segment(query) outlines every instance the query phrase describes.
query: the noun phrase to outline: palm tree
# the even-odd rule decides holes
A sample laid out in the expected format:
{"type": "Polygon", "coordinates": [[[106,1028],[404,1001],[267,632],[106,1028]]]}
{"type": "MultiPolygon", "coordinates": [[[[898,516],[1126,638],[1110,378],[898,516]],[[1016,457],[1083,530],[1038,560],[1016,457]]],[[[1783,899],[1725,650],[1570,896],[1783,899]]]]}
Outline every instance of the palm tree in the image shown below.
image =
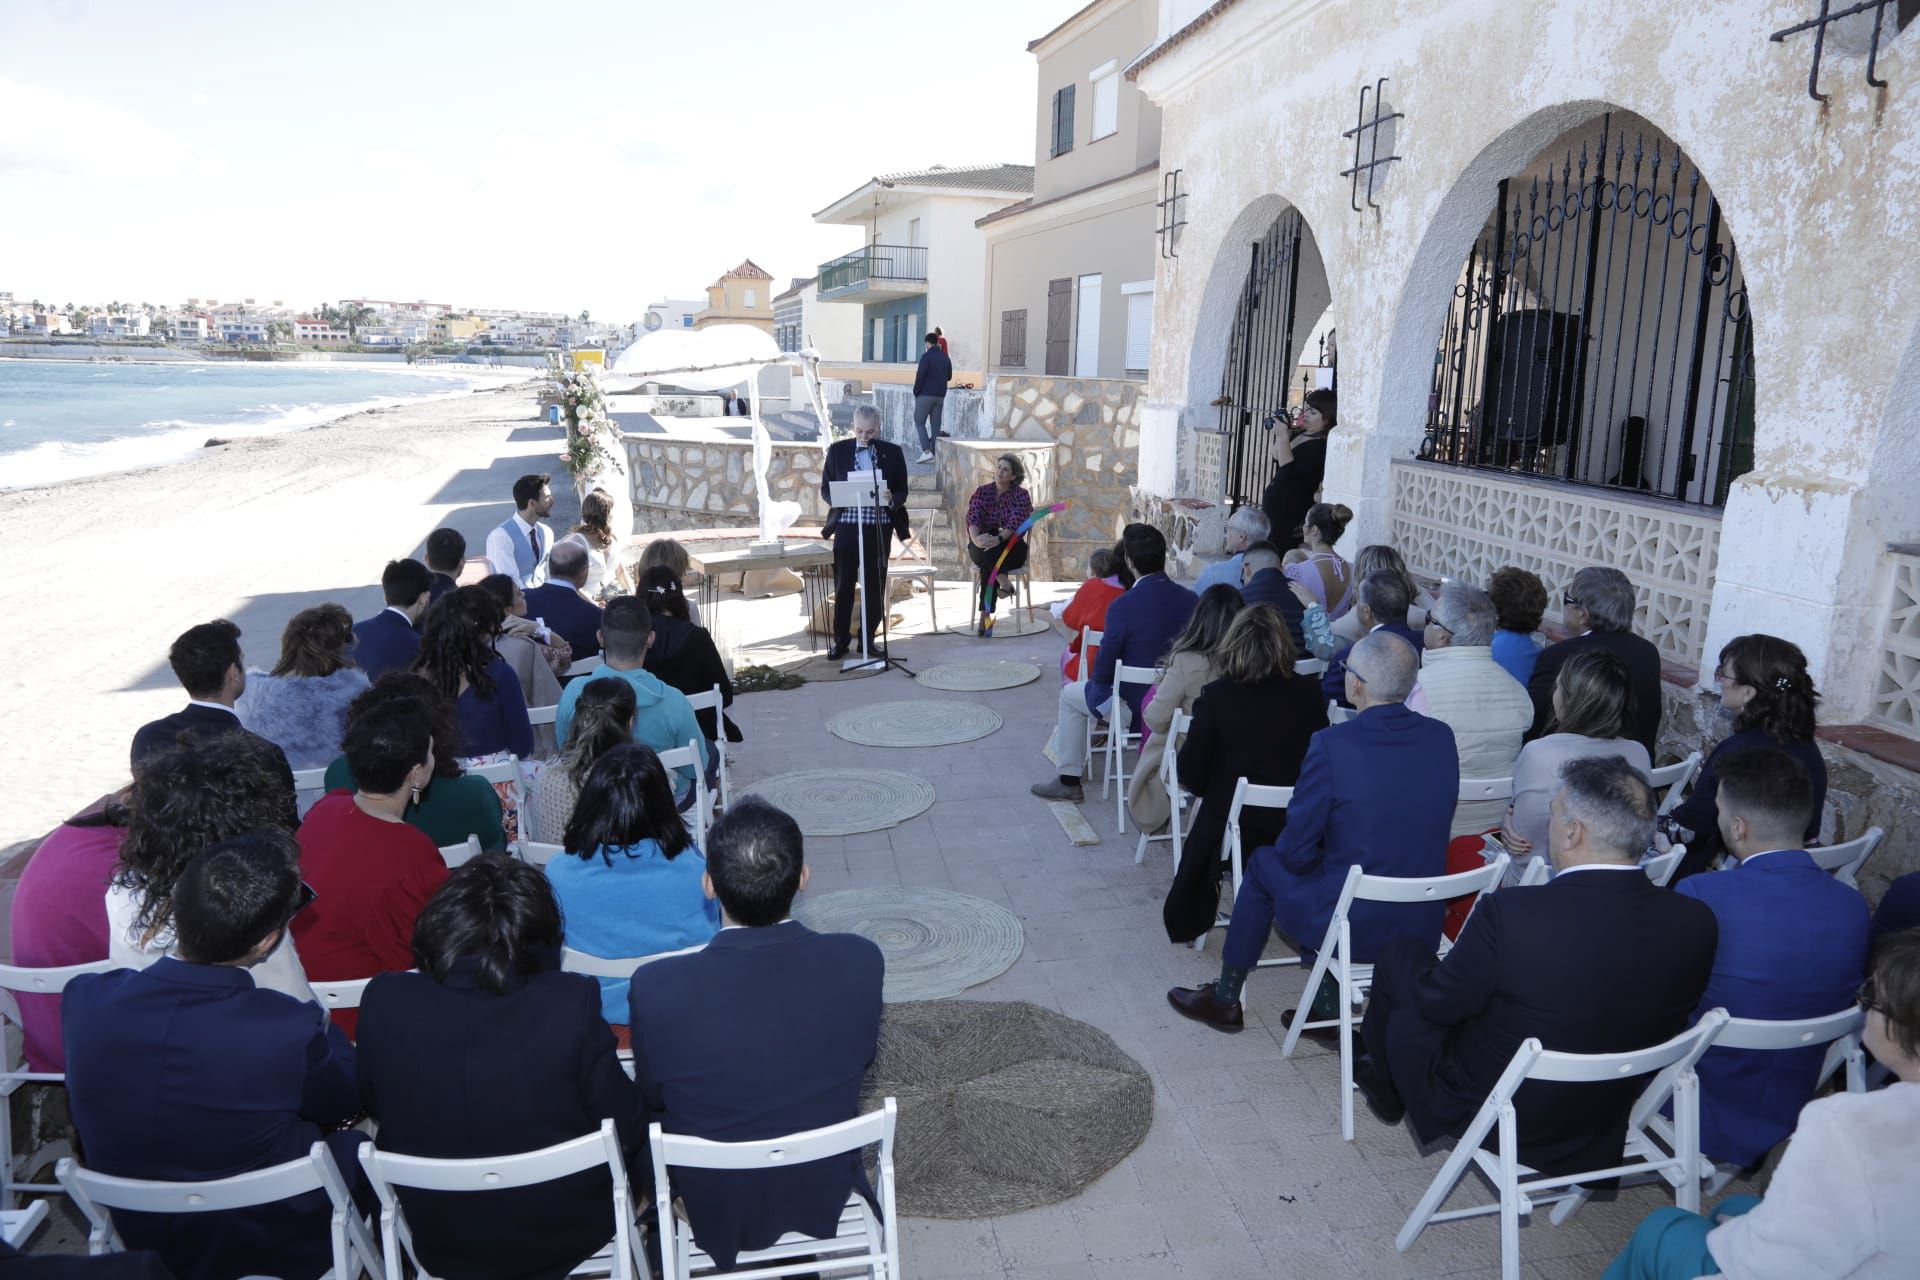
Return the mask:
{"type": "Polygon", "coordinates": [[[271,342],[276,342],[290,340],[294,334],[293,326],[285,320],[275,320],[270,322],[267,328],[268,337],[271,342]]]}

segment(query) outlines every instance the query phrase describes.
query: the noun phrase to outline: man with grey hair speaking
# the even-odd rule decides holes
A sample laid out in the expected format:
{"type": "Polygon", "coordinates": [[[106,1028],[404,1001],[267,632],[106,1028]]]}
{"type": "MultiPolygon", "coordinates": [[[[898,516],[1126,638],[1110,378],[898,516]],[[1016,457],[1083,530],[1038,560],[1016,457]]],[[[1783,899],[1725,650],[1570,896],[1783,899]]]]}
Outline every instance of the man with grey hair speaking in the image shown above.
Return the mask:
{"type": "MultiPolygon", "coordinates": [[[[1458,793],[1459,767],[1451,729],[1404,706],[1418,669],[1418,656],[1407,642],[1393,633],[1375,632],[1354,645],[1345,670],[1346,695],[1359,712],[1347,722],[1317,731],[1308,746],[1279,843],[1252,851],[1233,908],[1220,979],[1211,984],[1169,991],[1168,1000],[1183,1015],[1232,1033],[1244,1025],[1240,992],[1275,926],[1306,961],[1321,945],[1350,868],[1358,864],[1371,874],[1407,877],[1444,875],[1449,825],[1458,793]]],[[[1371,964],[1378,950],[1395,937],[1409,936],[1432,953],[1440,936],[1444,903],[1410,905],[1357,903],[1350,916],[1354,961],[1371,964]]],[[[1337,1016],[1337,991],[1330,982],[1311,997],[1311,1022],[1337,1016]]],[[[1289,1025],[1297,1011],[1287,1010],[1282,1019],[1289,1025]]],[[[1306,1032],[1322,1040],[1332,1033],[1306,1032]]]]}
{"type": "MultiPolygon", "coordinates": [[[[1464,1132],[1524,1040],[1536,1037],[1547,1050],[1587,1054],[1631,1051],[1660,1043],[1684,1030],[1708,982],[1717,948],[1717,922],[1704,903],[1655,887],[1637,863],[1653,836],[1654,793],[1636,769],[1618,756],[1580,758],[1566,763],[1551,808],[1548,850],[1558,874],[1544,886],[1506,889],[1481,897],[1454,947],[1438,962],[1432,944],[1409,938],[1392,942],[1379,954],[1361,1035],[1367,1052],[1354,1077],[1375,1116],[1390,1124],[1408,1115],[1422,1143],[1464,1132]]],[[[1520,1160],[1548,1176],[1619,1164],[1629,1111],[1647,1082],[1641,1077],[1595,1084],[1530,1083],[1516,1095],[1520,1160]]]]}
{"type": "Polygon", "coordinates": [[[1225,584],[1240,588],[1243,578],[1243,557],[1249,547],[1268,538],[1270,531],[1268,518],[1259,507],[1248,505],[1238,509],[1226,522],[1224,544],[1227,558],[1210,565],[1197,576],[1191,590],[1198,596],[1214,585],[1225,584]]]}
{"type": "MultiPolygon", "coordinates": [[[[1423,659],[1418,683],[1406,703],[1411,709],[1448,724],[1454,732],[1463,779],[1499,779],[1511,777],[1534,711],[1525,688],[1493,659],[1491,644],[1499,619],[1489,594],[1460,582],[1444,582],[1425,627],[1423,659]]],[[[1453,817],[1453,837],[1485,832],[1500,827],[1505,815],[1505,799],[1460,802],[1453,817]]]]}

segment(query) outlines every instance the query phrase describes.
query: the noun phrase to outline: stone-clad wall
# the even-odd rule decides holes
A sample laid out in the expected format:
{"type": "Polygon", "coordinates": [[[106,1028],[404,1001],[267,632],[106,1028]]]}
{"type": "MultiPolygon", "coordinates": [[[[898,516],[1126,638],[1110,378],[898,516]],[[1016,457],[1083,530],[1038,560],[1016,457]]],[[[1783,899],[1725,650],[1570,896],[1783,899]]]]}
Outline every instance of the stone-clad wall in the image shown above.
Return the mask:
{"type": "Polygon", "coordinates": [[[1049,519],[1050,577],[1066,580],[1084,578],[1087,558],[1096,547],[1111,546],[1131,516],[1132,487],[1138,480],[1138,407],[1145,385],[1136,380],[1022,376],[995,378],[988,397],[993,407],[991,438],[1021,442],[1054,442],[1057,451],[1048,501],[1071,497],[1073,508],[1049,519]]]}
{"type": "MultiPolygon", "coordinates": [[[[1059,498],[1059,464],[1062,454],[1057,446],[1045,441],[1031,443],[984,440],[949,440],[937,452],[937,472],[941,498],[962,561],[968,566],[962,577],[974,576],[966,550],[966,510],[972,494],[979,486],[992,480],[996,461],[1001,454],[1012,454],[1022,465],[1026,474],[1025,486],[1036,510],[1059,498]]],[[[1071,580],[1085,576],[1070,558],[1063,560],[1057,535],[1066,513],[1038,522],[1026,540],[1029,550],[1028,567],[1034,581],[1071,580]]]]}
{"type": "MultiPolygon", "coordinates": [[[[724,441],[650,434],[620,437],[627,456],[633,503],[633,533],[693,527],[749,528],[757,525],[751,441],[724,441]]],[[[802,523],[818,524],[827,514],[819,493],[824,455],[818,444],[773,443],[768,485],[773,498],[800,502],[802,523]]]]}

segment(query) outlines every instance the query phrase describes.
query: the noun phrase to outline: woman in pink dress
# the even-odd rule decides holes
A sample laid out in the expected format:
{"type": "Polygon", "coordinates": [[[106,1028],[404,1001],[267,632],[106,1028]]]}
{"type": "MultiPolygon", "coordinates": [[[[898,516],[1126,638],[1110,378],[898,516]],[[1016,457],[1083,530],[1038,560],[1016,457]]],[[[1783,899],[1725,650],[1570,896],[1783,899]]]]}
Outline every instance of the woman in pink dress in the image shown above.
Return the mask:
{"type": "Polygon", "coordinates": [[[1331,618],[1338,618],[1348,611],[1353,599],[1352,587],[1355,577],[1348,562],[1333,550],[1352,518],[1352,513],[1346,505],[1320,503],[1310,509],[1303,524],[1303,547],[1288,553],[1282,572],[1288,580],[1301,585],[1331,618]]]}

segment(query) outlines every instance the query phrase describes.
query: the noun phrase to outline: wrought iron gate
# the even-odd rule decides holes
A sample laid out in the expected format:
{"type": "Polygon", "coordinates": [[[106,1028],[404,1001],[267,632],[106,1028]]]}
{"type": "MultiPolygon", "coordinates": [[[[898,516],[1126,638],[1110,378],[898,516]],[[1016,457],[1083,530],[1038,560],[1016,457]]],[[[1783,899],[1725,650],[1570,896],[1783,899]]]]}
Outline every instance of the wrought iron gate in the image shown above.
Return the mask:
{"type": "Polygon", "coordinates": [[[1423,457],[1464,466],[1533,473],[1585,484],[1639,491],[1702,505],[1721,505],[1732,480],[1751,468],[1754,393],[1752,337],[1746,290],[1731,235],[1697,168],[1665,137],[1617,134],[1606,116],[1597,136],[1540,178],[1500,183],[1496,213],[1468,256],[1436,352],[1423,457]]]}
{"type": "Polygon", "coordinates": [[[1233,508],[1258,503],[1272,470],[1268,430],[1283,429],[1294,359],[1300,268],[1304,223],[1299,211],[1288,209],[1252,247],[1248,272],[1236,311],[1220,396],[1214,403],[1220,407],[1219,430],[1228,434],[1225,498],[1233,508]]]}

